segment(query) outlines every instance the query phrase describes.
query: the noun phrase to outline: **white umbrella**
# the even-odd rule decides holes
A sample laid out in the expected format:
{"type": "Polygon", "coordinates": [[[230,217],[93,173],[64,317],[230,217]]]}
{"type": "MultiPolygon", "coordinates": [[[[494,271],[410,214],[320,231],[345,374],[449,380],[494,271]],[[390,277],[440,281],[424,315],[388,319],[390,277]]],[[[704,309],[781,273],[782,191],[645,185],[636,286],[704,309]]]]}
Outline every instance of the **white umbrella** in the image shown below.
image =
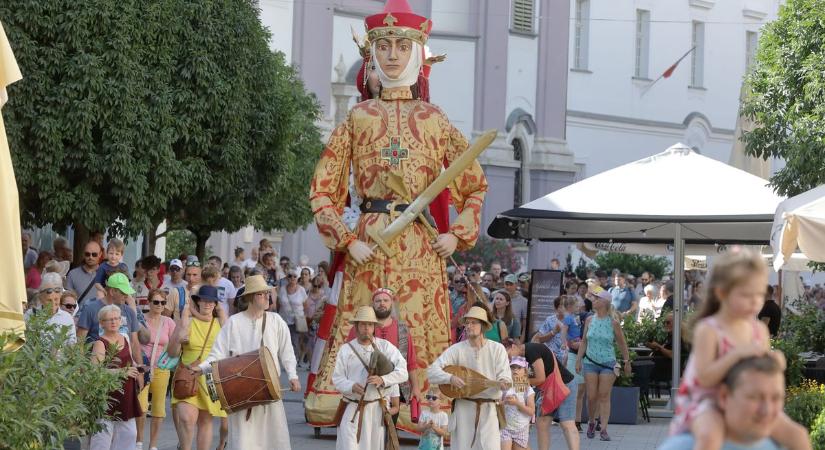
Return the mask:
{"type": "MultiPolygon", "coordinates": [[[[685,244],[723,244],[730,243],[764,245],[768,243],[775,208],[784,199],[772,190],[764,179],[694,152],[680,143],[659,154],[604,172],[548,194],[518,208],[500,213],[488,228],[488,234],[496,238],[529,239],[564,242],[593,242],[672,243],[674,247],[674,273],[676,279],[674,297],[674,316],[678,324],[681,320],[684,274],[685,244]],[[625,199],[641,197],[645,202],[629,202],[625,199]]],[[[679,385],[679,345],[674,350],[674,387],[679,385]]],[[[674,342],[679,342],[680,328],[674,326],[674,342]]]]}
{"type": "Polygon", "coordinates": [[[771,245],[775,253],[773,265],[777,271],[791,259],[791,255],[798,249],[811,261],[825,261],[825,185],[823,185],[781,202],[777,207],[775,212],[771,235],[771,245]]]}

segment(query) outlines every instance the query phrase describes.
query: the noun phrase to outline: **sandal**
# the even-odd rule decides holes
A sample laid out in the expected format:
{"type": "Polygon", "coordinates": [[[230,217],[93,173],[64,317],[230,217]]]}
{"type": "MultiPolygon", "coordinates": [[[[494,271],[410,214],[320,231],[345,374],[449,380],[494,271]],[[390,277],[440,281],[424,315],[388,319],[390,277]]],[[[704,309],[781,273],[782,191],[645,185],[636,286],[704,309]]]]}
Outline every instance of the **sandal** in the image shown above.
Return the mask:
{"type": "Polygon", "coordinates": [[[602,429],[600,433],[600,440],[603,441],[610,441],[611,439],[606,430],[602,429]]]}
{"type": "Polygon", "coordinates": [[[588,423],[588,427],[587,432],[586,434],[589,439],[593,439],[595,436],[595,422],[592,422],[592,421],[588,423]]]}

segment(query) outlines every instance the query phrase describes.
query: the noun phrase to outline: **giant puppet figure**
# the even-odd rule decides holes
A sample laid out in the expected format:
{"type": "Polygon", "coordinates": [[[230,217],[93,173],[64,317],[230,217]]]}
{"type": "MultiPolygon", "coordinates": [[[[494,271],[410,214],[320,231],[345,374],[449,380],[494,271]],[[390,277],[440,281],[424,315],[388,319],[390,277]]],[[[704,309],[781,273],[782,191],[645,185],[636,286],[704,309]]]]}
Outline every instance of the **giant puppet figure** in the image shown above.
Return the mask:
{"type": "MultiPolygon", "coordinates": [[[[450,315],[445,258],[455,251],[471,248],[477,241],[481,209],[488,183],[480,166],[475,160],[450,185],[450,196],[458,215],[450,225],[438,228],[441,232],[434,240],[421,223],[415,221],[390,243],[393,256],[376,246],[372,236],[386,228],[406,205],[396,186],[401,179],[410,198],[415,199],[454,161],[468,148],[468,142],[439,108],[420,99],[419,82],[424,79],[424,46],[432,25],[430,20],[412,12],[406,0],[388,0],[383,12],[365,18],[372,66],[379,76],[381,87],[379,97],[358,103],[349,112],[346,120],[334,130],[317,164],[311,186],[310,199],[320,236],[328,247],[345,255],[343,271],[338,275],[318,332],[319,340],[326,343],[322,356],[314,365],[305,402],[307,422],[315,426],[331,426],[340,397],[330,382],[337,353],[349,330],[348,320],[359,306],[371,304],[371,293],[378,287],[388,287],[396,293],[399,317],[408,327],[419,367],[428,367],[450,344],[450,315]],[[341,218],[349,196],[350,180],[354,183],[354,191],[361,200],[360,215],[353,230],[341,218]]],[[[419,371],[419,387],[426,389],[423,371],[419,371]]],[[[401,429],[408,419],[402,412],[401,429]]]]}

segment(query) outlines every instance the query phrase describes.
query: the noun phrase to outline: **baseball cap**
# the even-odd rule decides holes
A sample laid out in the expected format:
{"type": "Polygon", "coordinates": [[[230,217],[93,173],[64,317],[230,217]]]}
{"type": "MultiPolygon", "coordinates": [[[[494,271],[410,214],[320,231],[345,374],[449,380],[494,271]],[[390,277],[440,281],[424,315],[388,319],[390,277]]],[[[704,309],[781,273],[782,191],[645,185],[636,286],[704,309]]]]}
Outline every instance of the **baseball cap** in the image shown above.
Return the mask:
{"type": "Polygon", "coordinates": [[[524,368],[528,368],[528,363],[525,357],[521,356],[515,356],[511,358],[510,362],[510,366],[516,366],[524,368]]]}
{"type": "Polygon", "coordinates": [[[183,267],[182,261],[179,259],[174,259],[170,261],[169,266],[172,267],[177,267],[182,269],[183,267]]]}
{"type": "Polygon", "coordinates": [[[129,282],[128,277],[124,274],[119,272],[113,274],[108,278],[107,283],[107,287],[115,288],[119,290],[123,293],[129,295],[133,295],[136,291],[132,287],[129,282]]]}
{"type": "Polygon", "coordinates": [[[505,284],[506,283],[510,283],[514,284],[517,282],[517,278],[516,275],[512,274],[508,274],[504,279],[505,284]]]}

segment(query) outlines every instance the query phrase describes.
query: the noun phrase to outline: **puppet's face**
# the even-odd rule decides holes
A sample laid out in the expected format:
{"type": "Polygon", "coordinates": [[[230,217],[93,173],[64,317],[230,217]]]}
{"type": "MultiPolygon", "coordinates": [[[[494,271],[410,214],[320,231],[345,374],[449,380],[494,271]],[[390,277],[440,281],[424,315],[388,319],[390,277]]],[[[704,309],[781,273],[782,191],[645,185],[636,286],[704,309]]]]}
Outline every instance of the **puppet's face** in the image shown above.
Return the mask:
{"type": "Polygon", "coordinates": [[[381,38],[375,44],[375,57],[382,70],[387,77],[394,80],[399,78],[405,69],[410,60],[413,49],[413,45],[411,40],[406,38],[391,38],[381,38]]]}

